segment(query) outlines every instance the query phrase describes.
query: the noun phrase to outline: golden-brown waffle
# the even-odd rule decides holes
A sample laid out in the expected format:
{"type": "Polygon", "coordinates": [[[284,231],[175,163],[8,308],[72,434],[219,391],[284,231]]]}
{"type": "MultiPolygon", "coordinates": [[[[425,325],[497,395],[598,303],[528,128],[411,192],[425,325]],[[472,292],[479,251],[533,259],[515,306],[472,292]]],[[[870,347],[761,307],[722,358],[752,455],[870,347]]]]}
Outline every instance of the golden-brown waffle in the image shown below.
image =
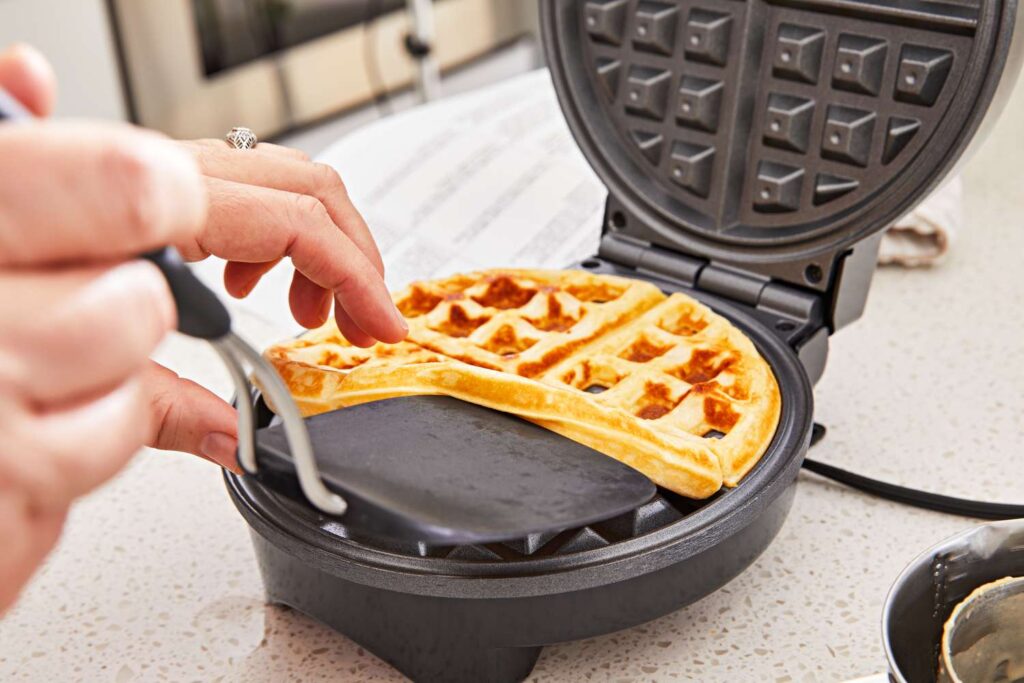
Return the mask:
{"type": "Polygon", "coordinates": [[[649,283],[617,277],[599,277],[577,271],[508,270],[499,272],[458,275],[439,281],[414,283],[396,296],[396,305],[410,323],[409,341],[450,358],[476,366],[535,378],[582,346],[656,304],[663,298],[661,292],[649,283]]]}
{"type": "Polygon", "coordinates": [[[708,497],[724,484],[732,487],[760,459],[776,430],[780,409],[779,390],[770,369],[744,334],[696,301],[679,293],[667,297],[653,285],[637,280],[572,271],[502,270],[468,274],[410,286],[394,297],[411,326],[407,342],[361,349],[348,345],[332,322],[297,339],[271,347],[267,352],[306,415],[385,398],[423,394],[444,394],[520,415],[629,464],[670,490],[696,498],[708,497]]]}

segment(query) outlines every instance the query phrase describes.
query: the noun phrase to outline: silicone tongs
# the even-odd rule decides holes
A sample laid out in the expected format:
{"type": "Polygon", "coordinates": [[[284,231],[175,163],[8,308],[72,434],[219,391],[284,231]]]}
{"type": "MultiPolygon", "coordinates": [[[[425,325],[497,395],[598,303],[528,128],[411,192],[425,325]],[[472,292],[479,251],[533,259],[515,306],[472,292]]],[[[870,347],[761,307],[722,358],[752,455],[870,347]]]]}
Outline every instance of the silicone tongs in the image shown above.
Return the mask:
{"type": "Polygon", "coordinates": [[[250,387],[244,368],[247,364],[282,421],[290,455],[293,460],[301,491],[309,502],[321,511],[330,515],[343,515],[348,507],[342,496],[327,489],[321,478],[303,419],[287,388],[278,374],[256,350],[233,332],[229,313],[219,298],[200,281],[183,262],[174,249],[165,248],[142,256],[155,264],[165,276],[177,304],[179,333],[208,341],[218,353],[228,369],[235,386],[239,418],[238,443],[238,462],[249,475],[256,475],[258,470],[255,437],[255,419],[250,387]]]}

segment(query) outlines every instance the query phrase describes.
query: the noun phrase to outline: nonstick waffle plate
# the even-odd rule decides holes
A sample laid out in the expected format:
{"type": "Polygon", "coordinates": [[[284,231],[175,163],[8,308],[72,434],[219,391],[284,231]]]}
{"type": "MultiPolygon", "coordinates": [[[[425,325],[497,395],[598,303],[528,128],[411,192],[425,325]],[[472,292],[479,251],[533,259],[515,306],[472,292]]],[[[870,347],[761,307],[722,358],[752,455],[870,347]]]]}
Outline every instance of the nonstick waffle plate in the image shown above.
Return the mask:
{"type": "Polygon", "coordinates": [[[542,3],[545,46],[560,102],[579,145],[623,210],[608,229],[685,253],[741,263],[797,285],[824,290],[830,285],[828,257],[886,226],[917,204],[951,169],[985,116],[1010,53],[1008,47],[1017,7],[1015,2],[968,0],[675,0],[556,0],[542,3]],[[779,267],[778,262],[816,263],[823,270],[779,267]]]}

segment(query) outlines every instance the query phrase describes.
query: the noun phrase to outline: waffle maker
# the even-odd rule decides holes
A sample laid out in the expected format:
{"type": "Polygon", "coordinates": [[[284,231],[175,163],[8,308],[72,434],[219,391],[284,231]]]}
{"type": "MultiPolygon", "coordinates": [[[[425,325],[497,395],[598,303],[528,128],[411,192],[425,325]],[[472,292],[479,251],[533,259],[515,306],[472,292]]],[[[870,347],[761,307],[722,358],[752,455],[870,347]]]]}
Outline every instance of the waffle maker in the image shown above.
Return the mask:
{"type": "MultiPolygon", "coordinates": [[[[667,291],[685,291],[732,321],[751,338],[776,374],[783,398],[780,424],[768,451],[738,487],[697,502],[664,491],[639,509],[584,527],[497,544],[452,546],[352,540],[340,521],[266,489],[252,478],[225,474],[230,496],[249,525],[269,601],[290,606],[345,634],[416,681],[518,681],[530,674],[543,646],[624,629],[674,611],[716,590],[748,567],[776,536],[791,507],[797,475],[812,437],[812,385],[824,371],[829,335],[859,317],[864,308],[882,229],[908,211],[946,176],[977,133],[986,114],[998,110],[1020,65],[1010,47],[1018,12],[1016,0],[541,0],[543,40],[559,100],[577,143],[609,191],[599,253],[576,267],[652,281],[667,291]]],[[[257,396],[256,423],[267,426],[274,417],[257,396]]]]}

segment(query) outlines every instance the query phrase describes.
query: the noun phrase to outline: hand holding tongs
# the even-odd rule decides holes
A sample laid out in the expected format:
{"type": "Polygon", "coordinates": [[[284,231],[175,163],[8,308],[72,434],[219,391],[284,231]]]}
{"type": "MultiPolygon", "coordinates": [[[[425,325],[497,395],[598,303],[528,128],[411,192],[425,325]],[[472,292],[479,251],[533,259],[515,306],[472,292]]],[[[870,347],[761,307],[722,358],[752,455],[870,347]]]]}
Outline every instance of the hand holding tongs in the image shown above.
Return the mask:
{"type": "MultiPolygon", "coordinates": [[[[534,534],[557,534],[634,510],[655,496],[655,485],[643,475],[620,462],[520,418],[443,396],[408,396],[354,406],[304,420],[281,377],[259,353],[233,333],[229,313],[219,299],[197,279],[172,248],[166,248],[143,255],[160,269],[173,293],[178,313],[178,329],[184,334],[209,341],[227,365],[236,388],[239,417],[238,460],[243,470],[264,488],[308,503],[327,515],[342,516],[345,537],[384,539],[431,545],[477,544],[522,539],[534,534]],[[257,441],[254,404],[244,368],[247,364],[283,423],[260,430],[257,441]],[[315,461],[313,443],[321,460],[315,461]]],[[[0,119],[28,119],[31,115],[0,90],[0,119]]]]}
{"type": "MultiPolygon", "coordinates": [[[[142,255],[161,270],[168,282],[177,306],[179,331],[189,336],[208,340],[227,365],[236,388],[239,417],[238,458],[240,464],[247,473],[255,475],[258,467],[255,451],[255,421],[250,389],[243,364],[247,362],[265,394],[272,400],[284,425],[290,450],[302,492],[313,505],[326,514],[341,515],[347,510],[347,504],[339,495],[327,489],[321,479],[304,422],[286,386],[273,368],[248,344],[232,332],[230,314],[217,296],[196,278],[173,248],[167,248],[142,255]]],[[[32,114],[0,87],[0,120],[17,121],[31,120],[32,114]]]]}

